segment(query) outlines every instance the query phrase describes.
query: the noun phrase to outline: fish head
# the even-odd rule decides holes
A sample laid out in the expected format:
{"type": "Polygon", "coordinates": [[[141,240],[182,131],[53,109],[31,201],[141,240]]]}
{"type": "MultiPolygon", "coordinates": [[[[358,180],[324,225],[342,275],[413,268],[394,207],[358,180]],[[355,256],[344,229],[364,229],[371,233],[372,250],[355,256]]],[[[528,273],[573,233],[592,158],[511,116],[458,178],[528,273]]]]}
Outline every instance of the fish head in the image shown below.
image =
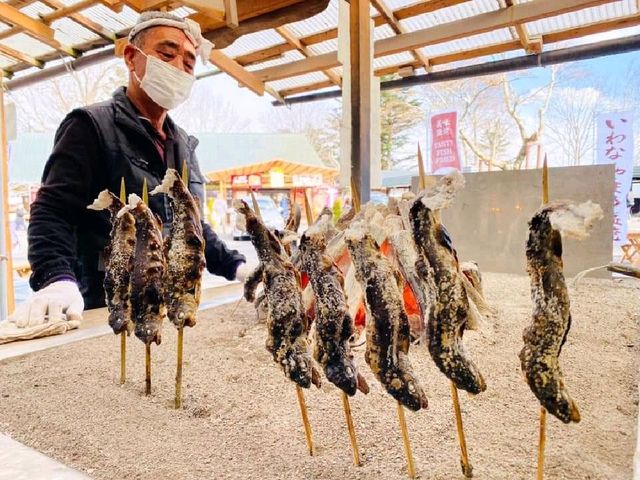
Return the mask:
{"type": "Polygon", "coordinates": [[[325,375],[330,382],[350,396],[355,395],[358,387],[358,380],[357,371],[351,359],[342,356],[338,358],[330,360],[325,367],[325,375]]]}
{"type": "Polygon", "coordinates": [[[175,302],[171,302],[168,307],[168,316],[176,326],[180,327],[181,326],[191,327],[195,326],[197,314],[198,306],[193,295],[184,295],[175,302]]]}

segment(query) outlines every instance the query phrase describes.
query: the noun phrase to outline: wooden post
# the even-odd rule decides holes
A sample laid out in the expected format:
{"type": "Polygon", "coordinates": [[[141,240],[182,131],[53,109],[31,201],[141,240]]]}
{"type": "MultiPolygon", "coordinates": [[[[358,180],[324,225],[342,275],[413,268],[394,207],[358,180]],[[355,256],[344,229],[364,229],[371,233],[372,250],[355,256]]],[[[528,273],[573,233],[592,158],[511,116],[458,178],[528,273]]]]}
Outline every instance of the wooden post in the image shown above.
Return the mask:
{"type": "MultiPolygon", "coordinates": [[[[1,159],[1,178],[2,184],[0,190],[2,193],[2,208],[3,218],[1,219],[4,238],[4,250],[0,252],[0,271],[4,265],[4,276],[6,291],[6,314],[11,315],[15,308],[15,298],[13,276],[12,243],[9,218],[9,184],[7,136],[6,120],[4,104],[4,83],[0,87],[0,115],[1,159]]],[[[0,320],[3,320],[2,315],[4,312],[0,311],[0,320]]],[[[0,272],[0,281],[2,278],[2,272],[0,272]]],[[[1,306],[4,301],[0,301],[1,306]]]]}
{"type": "Polygon", "coordinates": [[[536,168],[541,168],[542,156],[542,147],[541,143],[538,143],[537,145],[536,160],[536,168]]]}
{"type": "Polygon", "coordinates": [[[370,183],[371,129],[371,91],[372,77],[370,0],[350,0],[350,56],[351,92],[351,174],[358,189],[361,203],[367,203],[370,198],[370,183]]]}
{"type": "Polygon", "coordinates": [[[547,158],[545,154],[543,166],[542,178],[543,188],[543,193],[542,198],[543,204],[547,204],[549,201],[549,196],[548,173],[548,167],[547,158]]]}

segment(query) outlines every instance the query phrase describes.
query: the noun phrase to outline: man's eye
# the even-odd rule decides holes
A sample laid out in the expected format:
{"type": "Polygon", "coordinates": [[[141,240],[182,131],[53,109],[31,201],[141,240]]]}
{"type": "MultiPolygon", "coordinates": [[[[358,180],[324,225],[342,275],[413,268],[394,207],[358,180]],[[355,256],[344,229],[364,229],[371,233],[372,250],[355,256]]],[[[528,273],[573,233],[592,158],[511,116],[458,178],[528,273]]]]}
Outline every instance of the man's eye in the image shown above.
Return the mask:
{"type": "Polygon", "coordinates": [[[174,58],[175,56],[172,54],[171,54],[164,52],[159,52],[161,56],[165,59],[170,60],[174,58]]]}

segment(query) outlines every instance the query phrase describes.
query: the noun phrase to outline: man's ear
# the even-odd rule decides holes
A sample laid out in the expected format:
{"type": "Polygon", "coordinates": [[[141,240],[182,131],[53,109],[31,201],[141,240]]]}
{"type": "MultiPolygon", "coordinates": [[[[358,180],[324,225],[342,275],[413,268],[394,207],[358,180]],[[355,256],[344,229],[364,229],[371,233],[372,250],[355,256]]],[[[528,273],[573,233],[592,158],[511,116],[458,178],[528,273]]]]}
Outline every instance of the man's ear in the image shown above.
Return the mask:
{"type": "Polygon", "coordinates": [[[127,68],[129,72],[133,72],[135,70],[134,61],[134,57],[137,50],[132,44],[127,44],[124,49],[123,55],[127,68]]]}

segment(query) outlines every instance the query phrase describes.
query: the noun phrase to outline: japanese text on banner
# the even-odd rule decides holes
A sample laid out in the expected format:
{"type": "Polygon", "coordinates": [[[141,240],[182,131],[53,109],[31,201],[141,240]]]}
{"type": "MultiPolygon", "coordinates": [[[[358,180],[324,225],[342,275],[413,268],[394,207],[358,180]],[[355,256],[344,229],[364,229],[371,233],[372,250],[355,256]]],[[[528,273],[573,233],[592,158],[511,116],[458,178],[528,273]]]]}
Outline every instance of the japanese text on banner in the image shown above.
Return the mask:
{"type": "Polygon", "coordinates": [[[613,225],[613,239],[616,246],[627,244],[627,224],[628,216],[627,197],[631,187],[633,164],[633,139],[632,112],[614,112],[598,115],[596,119],[597,131],[597,164],[615,164],[614,220],[613,225]]]}
{"type": "Polygon", "coordinates": [[[458,151],[457,130],[457,111],[437,113],[431,116],[429,128],[430,132],[430,161],[432,173],[443,173],[447,170],[453,168],[461,171],[461,163],[458,151]]]}

